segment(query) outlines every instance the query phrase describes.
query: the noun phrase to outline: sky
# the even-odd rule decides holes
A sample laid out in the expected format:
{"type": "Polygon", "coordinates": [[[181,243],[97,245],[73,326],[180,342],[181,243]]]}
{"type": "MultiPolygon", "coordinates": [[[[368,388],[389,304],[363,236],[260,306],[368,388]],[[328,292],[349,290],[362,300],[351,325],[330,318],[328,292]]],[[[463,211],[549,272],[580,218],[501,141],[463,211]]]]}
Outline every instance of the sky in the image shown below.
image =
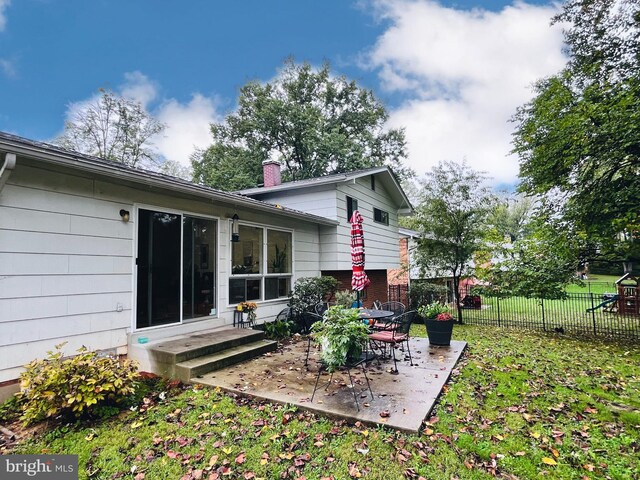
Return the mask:
{"type": "Polygon", "coordinates": [[[318,65],[328,61],[334,74],[356,80],[361,87],[371,89],[389,110],[388,128],[405,128],[408,153],[407,162],[420,176],[441,160],[466,161],[473,168],[487,172],[496,186],[517,183],[518,159],[511,154],[512,115],[531,98],[534,81],[557,72],[565,65],[561,27],[549,24],[559,4],[542,1],[465,0],[457,1],[387,0],[244,0],[240,2],[145,0],[0,0],[0,130],[36,140],[50,141],[60,134],[71,113],[96,97],[102,87],[142,103],[148,112],[168,126],[153,142],[160,156],[186,165],[193,150],[210,145],[209,123],[219,122],[235,110],[239,88],[250,80],[272,81],[288,57],[318,65]]]}

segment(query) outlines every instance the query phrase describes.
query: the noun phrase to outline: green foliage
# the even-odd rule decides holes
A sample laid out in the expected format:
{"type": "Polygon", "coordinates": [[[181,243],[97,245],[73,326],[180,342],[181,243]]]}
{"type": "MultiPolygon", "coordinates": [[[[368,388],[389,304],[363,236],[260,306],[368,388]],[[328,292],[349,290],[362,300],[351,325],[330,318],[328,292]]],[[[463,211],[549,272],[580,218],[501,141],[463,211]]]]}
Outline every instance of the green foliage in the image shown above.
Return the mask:
{"type": "Polygon", "coordinates": [[[307,63],[296,64],[290,58],[274,81],[262,84],[254,80],[241,87],[237,111],[227,116],[224,122],[210,125],[214,144],[204,151],[197,152],[191,157],[195,180],[226,191],[254,187],[262,181],[262,161],[275,158],[283,162],[283,180],[296,180],[384,165],[392,166],[399,175],[410,175],[410,170],[401,166],[401,162],[406,156],[403,130],[385,129],[388,113],[370,90],[362,89],[353,81],[331,75],[328,63],[317,70],[307,63]]]}
{"type": "MultiPolygon", "coordinates": [[[[640,354],[635,345],[586,340],[486,326],[456,325],[453,338],[468,342],[468,347],[419,435],[331,419],[292,407],[192,386],[147,408],[88,425],[60,426],[56,430],[35,434],[10,453],[22,454],[75,454],[79,455],[79,478],[130,478],[143,472],[147,479],[169,479],[210,475],[233,478],[353,478],[357,471],[365,479],[398,479],[416,475],[431,479],[490,479],[500,478],[572,480],[583,476],[593,479],[635,479],[640,468],[637,452],[640,441],[640,383],[637,374],[640,354]],[[544,464],[545,457],[553,458],[558,465],[544,464]]],[[[425,336],[425,325],[413,325],[411,336],[425,336]]],[[[377,417],[379,402],[377,395],[369,408],[377,417]]],[[[311,396],[311,385],[305,381],[306,390],[298,396],[311,396]]],[[[374,394],[378,395],[376,379],[371,378],[374,394]]],[[[307,373],[313,383],[316,371],[307,373]]],[[[239,376],[245,371],[234,368],[239,376]]]]}
{"type": "Polygon", "coordinates": [[[640,193],[640,92],[640,4],[635,0],[569,0],[555,20],[570,25],[564,32],[570,58],[566,68],[556,75],[539,81],[535,87],[535,97],[519,109],[515,117],[514,151],[520,156],[521,191],[541,196],[547,214],[562,218],[598,242],[598,257],[604,254],[610,259],[627,260],[640,259],[640,219],[637,206],[640,193]]]}
{"type": "Polygon", "coordinates": [[[432,319],[441,313],[445,313],[449,312],[449,308],[447,306],[437,302],[433,302],[433,303],[425,305],[420,306],[417,310],[418,314],[424,318],[428,319],[432,319]]]}
{"type": "Polygon", "coordinates": [[[152,138],[164,130],[165,126],[149,115],[144,109],[140,103],[118,96],[111,91],[100,89],[100,97],[82,108],[76,110],[71,120],[67,122],[63,133],[55,142],[65,148],[131,166],[139,166],[146,162],[155,166],[155,155],[150,147],[152,138]]]}
{"type": "Polygon", "coordinates": [[[5,401],[0,405],[0,422],[10,422],[15,419],[18,418],[21,413],[22,409],[22,402],[19,397],[14,395],[5,401]]]}
{"type": "Polygon", "coordinates": [[[579,270],[584,261],[578,254],[586,249],[585,239],[571,229],[569,225],[555,221],[549,217],[545,220],[538,218],[534,223],[532,233],[505,248],[499,249],[499,254],[495,259],[478,270],[478,277],[490,284],[484,287],[486,293],[499,296],[522,296],[528,298],[558,299],[566,297],[566,285],[578,282],[574,273],[579,270]]]}
{"type": "MultiPolygon", "coordinates": [[[[411,221],[411,227],[420,233],[414,256],[416,265],[420,268],[422,275],[431,277],[452,276],[454,285],[454,292],[458,292],[460,277],[466,273],[470,273],[470,261],[475,253],[484,247],[484,234],[487,227],[487,220],[495,202],[495,197],[484,184],[486,177],[480,172],[473,171],[466,163],[442,162],[430,171],[422,183],[421,200],[411,221]]],[[[458,308],[458,320],[462,322],[462,311],[459,304],[460,298],[456,293],[455,298],[458,308]]]]}
{"type": "Polygon", "coordinates": [[[324,315],[323,320],[312,325],[312,330],[315,341],[320,344],[322,349],[321,357],[329,372],[333,372],[338,368],[345,365],[349,356],[356,358],[360,355],[368,340],[368,327],[359,318],[359,310],[354,308],[344,308],[340,306],[331,306],[324,315]]]}
{"type": "Polygon", "coordinates": [[[299,315],[303,312],[313,310],[316,304],[325,301],[333,295],[334,295],[337,289],[338,283],[337,279],[331,276],[321,276],[319,277],[304,277],[297,280],[292,291],[290,292],[288,306],[292,307],[295,315],[299,315]]]}
{"type": "Polygon", "coordinates": [[[134,362],[126,360],[121,362],[115,357],[101,356],[82,347],[75,356],[63,358],[62,344],[56,346],[55,352],[49,351],[47,359],[37,359],[29,363],[20,378],[22,390],[18,395],[24,402],[22,418],[27,424],[58,416],[78,418],[82,416],[91,414],[103,407],[113,406],[122,402],[135,393],[136,385],[137,367],[134,362]]]}
{"type": "Polygon", "coordinates": [[[409,287],[409,310],[415,310],[420,306],[435,302],[443,303],[446,299],[448,289],[446,286],[423,281],[412,281],[409,287]]]}
{"type": "Polygon", "coordinates": [[[279,340],[290,336],[292,331],[292,322],[289,320],[285,320],[277,319],[276,321],[270,322],[264,324],[264,329],[266,337],[270,339],[279,340]]]}
{"type": "Polygon", "coordinates": [[[340,306],[344,308],[351,308],[358,296],[353,292],[347,289],[344,290],[336,292],[335,297],[336,305],[340,306]]]}

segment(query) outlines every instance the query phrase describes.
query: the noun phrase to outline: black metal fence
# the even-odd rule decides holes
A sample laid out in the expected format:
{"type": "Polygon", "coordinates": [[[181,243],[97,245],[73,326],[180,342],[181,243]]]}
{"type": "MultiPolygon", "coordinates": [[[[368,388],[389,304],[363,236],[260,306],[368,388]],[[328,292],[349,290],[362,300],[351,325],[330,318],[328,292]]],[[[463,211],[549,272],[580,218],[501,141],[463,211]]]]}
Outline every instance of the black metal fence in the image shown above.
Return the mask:
{"type": "Polygon", "coordinates": [[[409,296],[409,290],[408,285],[404,284],[404,285],[401,284],[397,285],[388,285],[388,301],[397,301],[402,303],[405,305],[410,305],[409,296]]]}
{"type": "MultiPolygon", "coordinates": [[[[470,308],[463,308],[463,322],[467,324],[532,329],[579,335],[585,335],[631,339],[640,339],[640,315],[620,311],[618,302],[605,293],[568,293],[566,299],[552,300],[533,299],[522,297],[500,297],[480,295],[479,302],[467,302],[470,308]]],[[[389,300],[397,300],[409,305],[408,288],[404,286],[393,285],[389,287],[389,300]]],[[[466,294],[471,296],[471,291],[466,294]]]]}

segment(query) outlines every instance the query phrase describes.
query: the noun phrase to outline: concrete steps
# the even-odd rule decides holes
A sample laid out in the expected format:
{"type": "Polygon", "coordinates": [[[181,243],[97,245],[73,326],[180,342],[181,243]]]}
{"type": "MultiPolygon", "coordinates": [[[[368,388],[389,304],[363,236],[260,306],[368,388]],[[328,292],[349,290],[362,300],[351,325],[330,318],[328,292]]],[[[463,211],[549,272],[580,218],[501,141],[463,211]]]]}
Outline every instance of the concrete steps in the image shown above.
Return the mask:
{"type": "Polygon", "coordinates": [[[213,371],[221,369],[233,364],[238,363],[275,350],[277,342],[266,340],[259,340],[259,341],[232,347],[219,352],[184,361],[176,364],[175,371],[175,377],[185,382],[196,378],[213,371]]]}
{"type": "Polygon", "coordinates": [[[178,338],[158,342],[148,346],[148,355],[154,367],[154,373],[188,382],[193,378],[218,369],[259,356],[276,349],[277,342],[264,339],[264,332],[250,329],[226,328],[182,336],[178,338]]]}

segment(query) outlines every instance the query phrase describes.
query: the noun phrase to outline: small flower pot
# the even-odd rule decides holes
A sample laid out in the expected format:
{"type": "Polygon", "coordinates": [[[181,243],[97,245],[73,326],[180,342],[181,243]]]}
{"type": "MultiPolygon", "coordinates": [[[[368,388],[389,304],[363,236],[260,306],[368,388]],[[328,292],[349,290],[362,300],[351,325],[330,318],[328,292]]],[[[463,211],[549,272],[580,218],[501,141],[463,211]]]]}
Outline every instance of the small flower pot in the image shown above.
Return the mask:
{"type": "Polygon", "coordinates": [[[430,344],[438,346],[448,346],[450,345],[454,321],[439,321],[432,319],[425,318],[424,321],[430,344]]]}

